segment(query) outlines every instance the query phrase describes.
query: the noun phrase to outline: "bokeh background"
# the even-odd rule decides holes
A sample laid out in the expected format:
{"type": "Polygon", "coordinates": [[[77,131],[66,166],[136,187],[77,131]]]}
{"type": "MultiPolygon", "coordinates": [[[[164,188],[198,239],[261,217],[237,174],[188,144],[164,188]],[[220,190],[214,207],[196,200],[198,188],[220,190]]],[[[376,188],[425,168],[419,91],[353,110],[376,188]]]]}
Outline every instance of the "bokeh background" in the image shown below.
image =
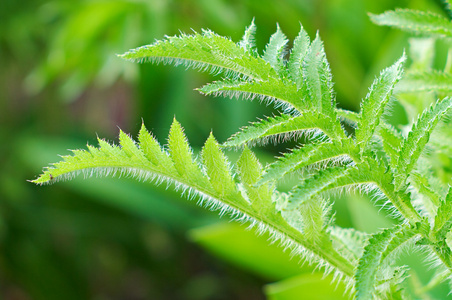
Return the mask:
{"type": "MultiPolygon", "coordinates": [[[[423,0],[319,0],[313,1],[291,0],[198,0],[145,0],[82,1],[0,0],[0,296],[4,299],[194,299],[299,299],[300,292],[307,299],[342,299],[341,285],[336,290],[307,266],[300,267],[297,260],[275,246],[267,246],[266,237],[256,237],[244,228],[199,207],[164,186],[158,187],[125,179],[80,179],[51,186],[38,187],[26,181],[36,177],[43,167],[69,153],[67,149],[84,148],[87,142],[95,145],[97,135],[115,141],[119,129],[136,134],[142,122],[164,143],[174,115],[181,122],[193,147],[199,149],[212,129],[218,141],[223,141],[242,126],[275,110],[255,102],[205,97],[193,90],[214,78],[210,75],[168,66],[141,65],[123,61],[114,55],[170,35],[207,28],[238,41],[254,17],[258,28],[257,41],[261,51],[278,24],[291,40],[297,35],[301,22],[312,38],[319,29],[331,65],[339,106],[356,111],[371,82],[381,69],[391,64],[408,46],[408,36],[396,30],[378,27],[370,22],[367,12],[378,13],[400,6],[443,13],[441,1],[423,0]]],[[[372,232],[389,223],[366,199],[358,196],[335,200],[339,225],[372,232]]],[[[264,161],[288,146],[258,152],[264,161]]],[[[392,122],[399,123],[407,122],[404,112],[396,107],[392,122]]],[[[233,162],[238,153],[230,152],[233,162]]],[[[438,297],[446,297],[447,291],[438,297]]]]}

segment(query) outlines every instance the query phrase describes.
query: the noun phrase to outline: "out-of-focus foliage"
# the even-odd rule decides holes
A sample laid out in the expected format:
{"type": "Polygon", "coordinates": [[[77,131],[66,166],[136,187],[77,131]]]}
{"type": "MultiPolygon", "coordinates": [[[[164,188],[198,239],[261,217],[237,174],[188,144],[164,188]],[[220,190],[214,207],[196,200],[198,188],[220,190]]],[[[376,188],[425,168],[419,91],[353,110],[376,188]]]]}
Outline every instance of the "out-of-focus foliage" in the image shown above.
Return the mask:
{"type": "MultiPolygon", "coordinates": [[[[280,1],[262,0],[233,1],[215,0],[132,1],[2,0],[0,6],[0,292],[5,299],[63,299],[114,298],[154,299],[263,299],[262,284],[271,281],[258,269],[253,277],[208,256],[185,238],[186,230],[211,223],[212,217],[191,203],[178,200],[178,194],[132,182],[112,180],[86,181],[81,180],[49,188],[38,188],[26,182],[39,172],[41,166],[58,159],[52,153],[64,153],[66,147],[81,148],[88,140],[91,144],[95,135],[114,138],[118,126],[129,132],[136,132],[143,118],[148,128],[159,136],[166,136],[173,114],[184,124],[192,145],[200,146],[212,127],[218,140],[223,141],[253,116],[272,113],[252,103],[224,101],[201,96],[191,88],[201,85],[207,75],[153,66],[128,64],[116,58],[115,54],[169,35],[208,28],[237,40],[254,16],[259,25],[260,36],[266,37],[275,31],[275,23],[279,23],[291,41],[297,33],[301,21],[311,37],[319,28],[330,61],[340,106],[358,110],[358,103],[352,101],[364,96],[378,71],[401,55],[401,48],[408,48],[408,34],[372,25],[366,12],[379,13],[399,7],[433,11],[444,15],[440,1],[419,0],[413,1],[333,0],[311,1],[285,0],[280,1]],[[124,191],[134,190],[134,196],[127,199],[121,196],[124,191]],[[203,119],[195,118],[198,113],[210,116],[203,119]]],[[[378,229],[363,221],[367,218],[379,219],[378,213],[363,199],[348,198],[336,200],[338,223],[371,232],[378,229]]],[[[392,119],[395,124],[406,121],[405,113],[397,105],[392,119]]],[[[437,53],[447,48],[438,43],[437,53]]],[[[276,289],[269,288],[268,292],[273,298],[276,289]]],[[[257,40],[260,49],[267,40],[257,40]]],[[[293,279],[303,285],[303,279],[293,279]]],[[[235,261],[236,267],[244,264],[235,261]]]]}

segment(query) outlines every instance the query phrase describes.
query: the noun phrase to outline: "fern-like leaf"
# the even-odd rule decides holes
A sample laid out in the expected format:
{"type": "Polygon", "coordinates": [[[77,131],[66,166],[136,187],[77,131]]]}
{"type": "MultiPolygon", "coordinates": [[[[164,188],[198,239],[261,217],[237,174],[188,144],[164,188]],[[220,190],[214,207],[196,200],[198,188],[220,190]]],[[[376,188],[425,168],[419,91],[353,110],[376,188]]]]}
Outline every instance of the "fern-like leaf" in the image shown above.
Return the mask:
{"type": "Polygon", "coordinates": [[[375,283],[377,275],[381,262],[383,253],[389,245],[395,234],[401,228],[396,227],[391,229],[386,229],[371,236],[368,241],[366,246],[364,248],[364,252],[359,261],[355,276],[355,280],[356,300],[362,300],[373,299],[376,285],[375,283]]]}
{"type": "Polygon", "coordinates": [[[269,78],[265,81],[250,82],[238,80],[234,81],[217,81],[206,85],[197,90],[204,94],[208,95],[236,97],[242,97],[252,100],[256,98],[269,103],[275,103],[276,107],[282,107],[284,111],[293,111],[295,108],[299,113],[303,111],[305,101],[302,100],[308,96],[303,94],[303,90],[297,90],[297,87],[293,84],[285,83],[278,79],[273,78],[269,78]]]}
{"type": "Polygon", "coordinates": [[[390,159],[390,164],[392,168],[395,168],[403,140],[404,139],[401,133],[397,132],[394,127],[386,123],[382,123],[380,127],[379,134],[381,136],[384,150],[390,159]]]}
{"type": "Polygon", "coordinates": [[[316,144],[308,144],[300,148],[293,150],[291,153],[285,154],[267,168],[266,172],[262,177],[260,183],[281,179],[285,175],[293,172],[301,168],[317,163],[328,161],[335,161],[339,163],[346,163],[351,161],[351,157],[357,157],[356,149],[355,151],[351,141],[347,139],[342,141],[342,143],[335,143],[327,142],[316,144]]]}
{"type": "Polygon", "coordinates": [[[255,41],[256,26],[253,18],[251,25],[247,27],[241,41],[239,42],[238,46],[247,52],[248,52],[257,56],[257,52],[256,48],[255,41]]]}
{"type": "Polygon", "coordinates": [[[403,70],[403,64],[406,59],[404,54],[396,63],[382,71],[380,75],[373,83],[368,94],[361,104],[361,108],[359,124],[356,133],[356,139],[362,150],[366,148],[376,129],[380,122],[381,117],[384,111],[385,107],[389,100],[395,85],[401,77],[403,70]]]}
{"type": "Polygon", "coordinates": [[[246,51],[238,45],[226,38],[218,35],[211,31],[205,30],[202,34],[196,33],[192,35],[185,35],[168,37],[164,40],[158,41],[153,44],[140,47],[129,51],[118,56],[128,60],[141,62],[148,61],[155,63],[160,63],[180,65],[214,73],[223,73],[227,76],[241,76],[255,80],[260,80],[278,76],[273,68],[263,60],[246,51]]]}
{"type": "Polygon", "coordinates": [[[447,195],[439,207],[436,215],[435,220],[433,231],[436,234],[440,237],[445,238],[445,234],[449,231],[452,225],[452,188],[449,188],[447,195]]]}
{"type": "Polygon", "coordinates": [[[340,126],[328,117],[318,112],[313,111],[311,112],[306,112],[301,115],[295,117],[285,114],[275,117],[270,117],[260,122],[253,123],[249,126],[244,128],[239,132],[230,137],[223,145],[227,147],[240,147],[244,145],[252,146],[258,143],[264,143],[271,139],[278,141],[287,139],[291,137],[297,137],[306,132],[313,132],[318,135],[319,131],[322,132],[332,139],[340,137],[345,138],[345,134],[340,126]]]}
{"type": "Polygon", "coordinates": [[[322,41],[317,33],[316,37],[312,43],[304,59],[302,71],[304,81],[308,90],[312,103],[311,105],[318,110],[334,119],[336,118],[335,109],[336,108],[335,99],[333,91],[332,77],[331,73],[324,49],[322,41]]]}
{"type": "Polygon", "coordinates": [[[236,185],[233,179],[229,169],[229,164],[225,156],[222,151],[221,151],[217,142],[211,133],[202,150],[202,157],[204,164],[206,168],[206,172],[213,187],[218,194],[221,195],[221,198],[233,195],[237,193],[236,185]]]}
{"type": "Polygon", "coordinates": [[[297,88],[301,87],[303,83],[302,70],[302,64],[310,45],[310,39],[307,33],[304,29],[302,25],[300,31],[297,37],[295,38],[293,47],[291,51],[290,58],[288,64],[288,68],[289,78],[296,84],[297,88]]]}
{"type": "Polygon", "coordinates": [[[388,11],[379,15],[370,14],[370,17],[373,22],[379,25],[383,25],[395,27],[407,31],[418,34],[442,36],[447,37],[452,37],[452,25],[450,21],[442,16],[431,12],[426,12],[407,9],[397,9],[394,11],[388,11]]]}
{"type": "Polygon", "coordinates": [[[262,58],[266,61],[276,70],[278,74],[282,75],[285,70],[284,60],[285,48],[288,42],[287,38],[281,30],[277,23],[277,30],[270,38],[270,40],[266,47],[264,54],[262,58]]]}
{"type": "Polygon", "coordinates": [[[429,140],[430,135],[440,120],[452,107],[452,98],[447,97],[424,111],[422,115],[418,117],[417,121],[413,124],[412,128],[402,146],[399,158],[397,164],[396,186],[400,187],[404,182],[415,166],[420,155],[429,140]]]}

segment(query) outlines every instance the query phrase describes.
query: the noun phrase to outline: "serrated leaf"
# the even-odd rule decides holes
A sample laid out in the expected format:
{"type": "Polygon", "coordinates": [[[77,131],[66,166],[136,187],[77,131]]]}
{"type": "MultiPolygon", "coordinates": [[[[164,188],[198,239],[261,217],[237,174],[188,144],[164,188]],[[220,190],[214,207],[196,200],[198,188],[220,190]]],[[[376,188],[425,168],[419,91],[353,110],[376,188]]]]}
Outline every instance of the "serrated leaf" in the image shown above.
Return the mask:
{"type": "Polygon", "coordinates": [[[222,151],[221,151],[217,142],[211,133],[204,146],[202,152],[202,157],[204,164],[206,168],[206,172],[214,189],[220,196],[229,195],[233,194],[237,192],[235,183],[234,182],[229,169],[228,162],[225,156],[222,151]]]}
{"type": "Polygon", "coordinates": [[[402,146],[399,158],[397,162],[397,167],[396,186],[399,187],[404,184],[404,182],[415,166],[425,146],[429,140],[430,135],[440,120],[452,107],[452,98],[447,97],[443,100],[436,103],[429,108],[425,109],[421,116],[418,117],[417,121],[413,124],[412,128],[402,146]]]}
{"type": "Polygon", "coordinates": [[[333,94],[333,87],[331,71],[324,50],[323,44],[317,32],[316,37],[312,43],[304,59],[302,67],[302,75],[311,99],[312,106],[326,115],[334,119],[336,118],[335,109],[336,107],[335,98],[333,94]]]}
{"type": "Polygon", "coordinates": [[[304,29],[302,25],[300,25],[301,27],[300,31],[294,41],[294,44],[291,50],[289,62],[287,67],[290,79],[296,84],[297,88],[301,87],[303,83],[302,70],[302,65],[304,58],[306,55],[310,45],[310,39],[307,33],[304,29]]]}
{"type": "Polygon", "coordinates": [[[247,127],[242,128],[239,132],[230,137],[223,145],[227,147],[239,147],[245,145],[252,146],[258,143],[266,143],[269,139],[284,140],[293,137],[297,137],[301,135],[306,131],[315,130],[319,130],[328,136],[332,139],[345,138],[344,132],[340,126],[330,118],[320,113],[313,111],[309,112],[304,112],[302,115],[294,117],[289,115],[283,114],[276,117],[270,117],[260,122],[256,122],[247,127]]]}
{"type": "Polygon", "coordinates": [[[418,34],[431,35],[447,37],[452,37],[452,25],[450,21],[442,16],[431,12],[427,12],[407,9],[397,9],[394,11],[388,11],[379,15],[370,14],[370,17],[373,22],[379,25],[384,25],[398,28],[410,32],[418,34]]]}
{"type": "Polygon", "coordinates": [[[118,56],[128,60],[141,62],[148,61],[155,63],[161,63],[179,65],[215,73],[222,73],[228,76],[242,76],[256,80],[266,79],[269,77],[278,77],[273,68],[262,59],[254,56],[227,38],[217,35],[211,31],[205,30],[202,34],[196,33],[192,35],[186,35],[167,37],[163,40],[157,41],[153,44],[148,45],[133,49],[118,56]]]}
{"type": "Polygon", "coordinates": [[[404,138],[400,133],[395,130],[395,128],[388,124],[382,123],[379,130],[379,135],[381,136],[383,144],[383,148],[385,152],[390,158],[390,164],[392,168],[395,168],[401,147],[404,138]]]}
{"type": "Polygon", "coordinates": [[[326,200],[321,197],[314,197],[316,196],[304,200],[298,208],[302,219],[303,236],[309,241],[315,244],[327,243],[331,245],[330,239],[325,239],[329,234],[325,231],[325,227],[328,225],[330,216],[329,213],[330,213],[326,200]]]}
{"type": "Polygon", "coordinates": [[[407,73],[397,86],[396,91],[400,93],[428,92],[431,91],[438,93],[452,93],[452,74],[436,70],[430,70],[432,71],[416,72],[407,73]]]}
{"type": "Polygon", "coordinates": [[[300,148],[294,150],[290,153],[285,154],[275,162],[270,164],[262,178],[260,183],[269,182],[267,181],[280,179],[285,175],[291,173],[301,168],[317,163],[334,160],[346,162],[351,160],[349,156],[357,156],[352,152],[358,152],[353,149],[353,144],[348,140],[343,140],[342,143],[334,143],[328,142],[316,144],[307,144],[300,148]],[[348,156],[348,159],[343,156],[348,156]]]}
{"type": "Polygon", "coordinates": [[[284,69],[285,71],[284,60],[285,48],[288,42],[288,40],[284,33],[281,30],[277,23],[277,31],[270,37],[270,41],[266,46],[263,57],[262,58],[267,62],[275,69],[278,74],[281,74],[284,69]]]}
{"type": "Polygon", "coordinates": [[[161,149],[161,147],[155,138],[146,129],[143,123],[139,133],[138,138],[141,150],[149,161],[156,166],[161,166],[167,170],[172,172],[175,171],[174,166],[171,160],[166,152],[161,149]]]}
{"type": "Polygon", "coordinates": [[[369,239],[364,249],[364,253],[360,259],[358,265],[355,275],[355,286],[356,294],[355,299],[360,300],[364,300],[373,299],[374,292],[376,287],[376,281],[377,273],[381,264],[382,254],[390,243],[395,233],[400,228],[395,227],[391,229],[385,229],[378,233],[372,235],[369,239]]]}
{"type": "Polygon", "coordinates": [[[286,111],[290,111],[295,109],[299,112],[303,111],[305,101],[302,100],[309,96],[305,94],[304,95],[302,90],[297,90],[296,85],[273,78],[269,78],[265,81],[249,82],[251,81],[217,81],[206,85],[199,89],[200,92],[206,95],[225,96],[234,97],[241,97],[252,100],[256,98],[262,101],[270,103],[274,103],[276,107],[281,107],[286,111]]]}
{"type": "Polygon", "coordinates": [[[170,156],[173,162],[176,169],[180,176],[189,176],[194,171],[198,169],[198,166],[193,162],[192,151],[188,143],[187,139],[179,122],[174,119],[171,126],[168,140],[168,144],[170,156]]]}
{"type": "Polygon", "coordinates": [[[343,228],[336,226],[331,226],[328,228],[333,244],[334,248],[348,259],[353,262],[357,262],[361,256],[363,251],[365,241],[367,240],[367,233],[362,232],[357,230],[353,228],[343,228]]]}
{"type": "Polygon", "coordinates": [[[256,26],[253,19],[250,25],[246,29],[241,41],[239,43],[240,48],[244,49],[245,51],[253,54],[254,55],[258,53],[256,53],[255,36],[256,30],[256,26]]]}
{"type": "Polygon", "coordinates": [[[435,221],[434,225],[433,232],[438,233],[441,231],[446,232],[449,230],[452,224],[452,188],[449,188],[447,195],[443,201],[441,201],[441,204],[438,209],[435,217],[435,221]],[[446,231],[442,229],[446,227],[446,231]]]}
{"type": "Polygon", "coordinates": [[[246,191],[247,197],[251,203],[255,211],[258,212],[261,217],[270,218],[276,216],[278,212],[272,199],[272,191],[268,185],[254,186],[259,179],[262,173],[262,167],[255,155],[249,148],[245,147],[237,163],[238,174],[239,174],[244,190],[246,191]]]}
{"type": "Polygon", "coordinates": [[[401,77],[403,70],[403,64],[407,57],[404,54],[396,63],[382,71],[379,77],[375,79],[367,95],[361,104],[360,118],[356,132],[356,139],[362,150],[366,149],[366,148],[376,129],[380,122],[381,117],[383,114],[387,103],[388,103],[394,87],[401,77]]]}
{"type": "Polygon", "coordinates": [[[317,195],[326,189],[336,185],[339,179],[347,175],[347,170],[348,172],[346,165],[341,167],[332,167],[327,169],[319,170],[309,177],[303,180],[291,193],[289,197],[287,205],[287,209],[294,209],[298,207],[315,195],[317,195]]]}

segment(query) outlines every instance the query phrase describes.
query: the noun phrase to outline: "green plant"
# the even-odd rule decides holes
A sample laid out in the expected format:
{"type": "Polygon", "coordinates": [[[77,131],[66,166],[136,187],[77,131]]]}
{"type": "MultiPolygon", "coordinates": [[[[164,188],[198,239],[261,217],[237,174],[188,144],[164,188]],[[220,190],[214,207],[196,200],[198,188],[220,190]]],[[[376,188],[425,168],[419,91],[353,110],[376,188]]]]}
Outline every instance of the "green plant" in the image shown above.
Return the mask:
{"type": "Polygon", "coordinates": [[[166,146],[161,146],[143,125],[136,141],[120,130],[118,146],[99,138],[99,147],[88,146],[88,150],[77,150],[49,168],[33,182],[38,184],[51,183],[80,174],[87,176],[126,175],[145,181],[166,182],[183,191],[189,198],[198,197],[201,204],[222,214],[229,213],[236,221],[249,223],[260,232],[270,231],[273,240],[309,262],[323,268],[326,273],[333,272],[337,279],[345,282],[356,299],[409,297],[411,289],[406,280],[409,274],[406,267],[398,265],[396,259],[403,250],[413,251],[419,249],[427,252],[438,265],[437,273],[424,291],[414,290],[419,295],[449,277],[452,269],[451,250],[452,190],[422,163],[426,147],[437,145],[432,143],[434,129],[451,125],[445,120],[452,107],[452,98],[447,97],[434,103],[419,115],[405,135],[386,122],[384,116],[388,109],[396,83],[402,78],[405,54],[376,78],[362,103],[360,114],[337,108],[330,69],[319,34],[312,42],[303,27],[295,40],[288,59],[286,53],[288,41],[278,26],[261,56],[254,44],[255,26],[253,22],[246,30],[242,40],[237,44],[210,31],[172,37],[130,51],[119,56],[128,60],[179,65],[223,75],[222,79],[201,87],[199,91],[207,95],[222,95],[260,100],[274,104],[284,111],[277,116],[270,117],[243,128],[221,145],[210,134],[199,156],[195,156],[188,143],[180,124],[174,119],[166,146]],[[368,194],[390,211],[397,224],[371,235],[349,228],[335,226],[331,198],[339,192],[356,192],[368,194]],[[250,147],[272,141],[276,143],[293,138],[301,144],[263,168],[250,147]],[[243,149],[239,158],[232,167],[221,148],[243,149]],[[289,176],[296,177],[296,183],[290,191],[277,190],[280,180],[289,176]]]}

